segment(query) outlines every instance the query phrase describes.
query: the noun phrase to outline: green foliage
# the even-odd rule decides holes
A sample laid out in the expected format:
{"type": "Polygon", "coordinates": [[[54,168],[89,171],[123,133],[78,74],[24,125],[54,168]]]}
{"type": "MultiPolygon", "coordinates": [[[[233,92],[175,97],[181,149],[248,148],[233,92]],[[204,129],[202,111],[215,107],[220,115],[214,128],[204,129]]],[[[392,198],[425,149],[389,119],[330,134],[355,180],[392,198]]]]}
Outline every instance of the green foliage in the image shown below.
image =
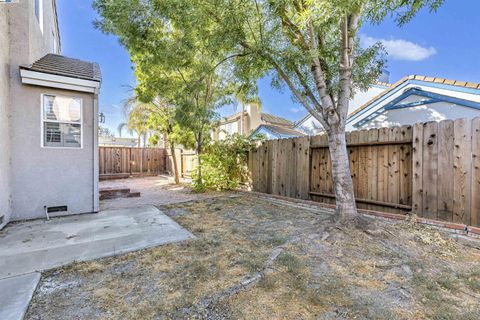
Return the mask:
{"type": "Polygon", "coordinates": [[[195,190],[202,190],[202,187],[221,191],[235,189],[238,185],[247,175],[247,161],[248,153],[255,145],[254,141],[239,134],[227,135],[225,140],[217,141],[213,142],[206,146],[204,152],[201,156],[202,162],[202,176],[203,180],[201,186],[198,185],[195,172],[193,179],[195,190]]]}

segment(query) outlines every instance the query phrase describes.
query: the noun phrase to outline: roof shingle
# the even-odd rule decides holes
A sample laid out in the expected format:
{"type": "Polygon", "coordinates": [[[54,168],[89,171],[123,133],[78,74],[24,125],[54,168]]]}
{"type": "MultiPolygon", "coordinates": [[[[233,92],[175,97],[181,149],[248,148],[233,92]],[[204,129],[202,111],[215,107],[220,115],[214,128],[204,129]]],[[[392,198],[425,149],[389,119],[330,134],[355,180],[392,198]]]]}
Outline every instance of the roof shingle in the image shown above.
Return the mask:
{"type": "Polygon", "coordinates": [[[48,54],[28,66],[20,66],[21,69],[51,74],[68,77],[70,77],[87,80],[101,82],[101,74],[99,65],[93,62],[89,62],[60,55],[54,54],[48,54]]]}
{"type": "Polygon", "coordinates": [[[271,114],[265,113],[261,113],[261,116],[262,120],[270,124],[275,124],[289,126],[293,126],[293,124],[292,122],[288,120],[271,114]]]}
{"type": "Polygon", "coordinates": [[[283,137],[294,137],[305,136],[305,134],[301,132],[294,129],[275,125],[263,124],[262,123],[255,131],[255,132],[259,131],[262,127],[266,129],[276,136],[280,138],[283,137]]]}

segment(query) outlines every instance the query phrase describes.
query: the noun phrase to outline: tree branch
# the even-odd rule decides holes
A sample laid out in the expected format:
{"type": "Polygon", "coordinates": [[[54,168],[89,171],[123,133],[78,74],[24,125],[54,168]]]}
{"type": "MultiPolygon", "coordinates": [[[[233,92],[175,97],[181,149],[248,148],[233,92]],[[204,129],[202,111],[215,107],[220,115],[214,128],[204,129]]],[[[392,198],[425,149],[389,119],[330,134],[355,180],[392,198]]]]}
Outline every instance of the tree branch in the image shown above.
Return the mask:
{"type": "Polygon", "coordinates": [[[285,82],[288,86],[292,92],[299,101],[307,110],[312,116],[320,122],[325,129],[329,127],[323,117],[315,110],[310,106],[308,102],[295,86],[284,70],[280,66],[274,59],[268,56],[267,58],[269,59],[274,67],[277,71],[280,76],[285,82]]]}

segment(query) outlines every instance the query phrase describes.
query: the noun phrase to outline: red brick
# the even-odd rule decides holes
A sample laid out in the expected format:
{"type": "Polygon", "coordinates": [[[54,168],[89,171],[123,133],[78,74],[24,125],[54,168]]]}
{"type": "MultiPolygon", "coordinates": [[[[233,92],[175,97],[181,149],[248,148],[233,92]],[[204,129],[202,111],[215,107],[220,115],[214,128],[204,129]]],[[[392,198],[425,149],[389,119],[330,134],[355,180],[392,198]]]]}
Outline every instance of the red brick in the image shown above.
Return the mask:
{"type": "Polygon", "coordinates": [[[470,226],[467,228],[468,232],[469,233],[476,234],[480,236],[480,227],[474,227],[470,226]]]}

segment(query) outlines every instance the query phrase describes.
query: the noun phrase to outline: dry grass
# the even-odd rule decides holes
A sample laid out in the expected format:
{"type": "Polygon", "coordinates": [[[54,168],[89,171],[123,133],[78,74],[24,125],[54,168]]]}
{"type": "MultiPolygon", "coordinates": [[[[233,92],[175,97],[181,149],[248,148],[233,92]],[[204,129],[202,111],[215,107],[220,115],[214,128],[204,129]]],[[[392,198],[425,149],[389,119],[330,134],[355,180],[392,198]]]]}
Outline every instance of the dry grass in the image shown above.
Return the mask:
{"type": "Polygon", "coordinates": [[[408,223],[377,222],[380,232],[373,235],[354,228],[328,228],[329,218],[327,212],[316,212],[248,196],[226,197],[168,206],[161,208],[184,227],[192,231],[197,238],[178,244],[172,244],[112,258],[77,264],[44,274],[28,312],[28,319],[241,319],[480,319],[480,250],[462,245],[435,230],[408,223]],[[201,302],[238,283],[247,276],[262,270],[273,248],[288,243],[274,264],[273,271],[265,276],[253,287],[218,303],[206,306],[201,302]]]}

